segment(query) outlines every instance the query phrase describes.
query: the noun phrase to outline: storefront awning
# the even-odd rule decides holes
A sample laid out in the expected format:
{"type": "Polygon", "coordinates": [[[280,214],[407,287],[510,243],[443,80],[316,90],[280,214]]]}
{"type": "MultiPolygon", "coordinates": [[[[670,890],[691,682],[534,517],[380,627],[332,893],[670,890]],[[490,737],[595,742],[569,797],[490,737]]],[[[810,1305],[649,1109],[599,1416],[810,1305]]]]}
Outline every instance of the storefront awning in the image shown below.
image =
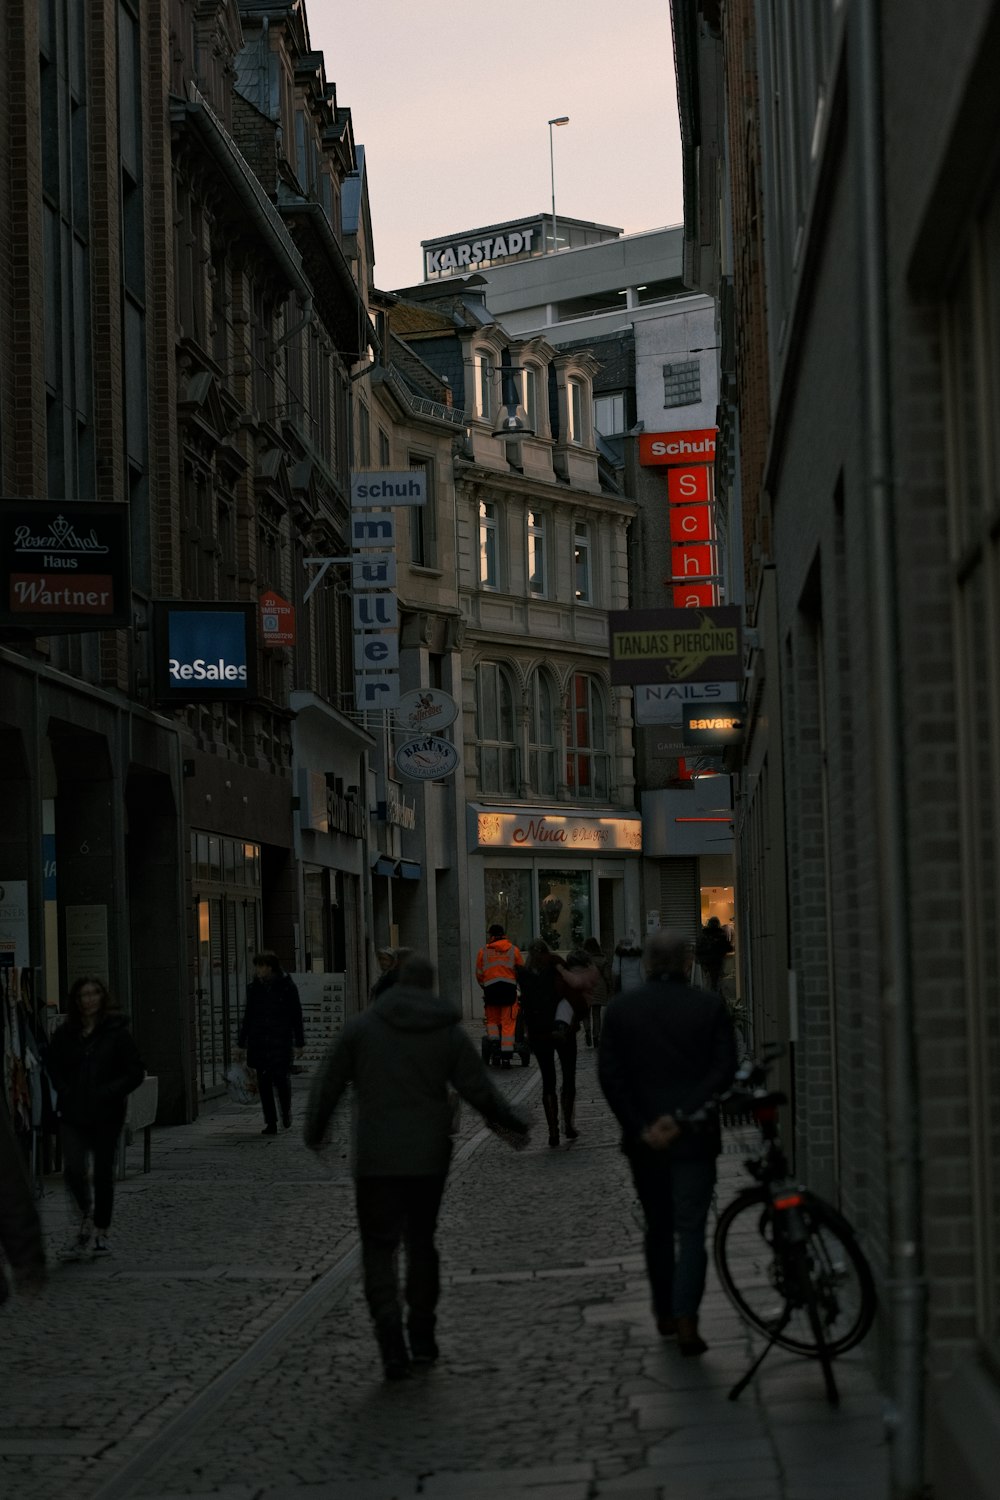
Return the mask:
{"type": "Polygon", "coordinates": [[[398,861],[383,856],[379,856],[373,867],[373,874],[377,876],[384,876],[393,877],[397,875],[398,871],[398,861]]]}
{"type": "Polygon", "coordinates": [[[422,870],[421,865],[417,862],[401,860],[399,864],[399,874],[403,879],[412,880],[419,880],[422,875],[422,870]]]}

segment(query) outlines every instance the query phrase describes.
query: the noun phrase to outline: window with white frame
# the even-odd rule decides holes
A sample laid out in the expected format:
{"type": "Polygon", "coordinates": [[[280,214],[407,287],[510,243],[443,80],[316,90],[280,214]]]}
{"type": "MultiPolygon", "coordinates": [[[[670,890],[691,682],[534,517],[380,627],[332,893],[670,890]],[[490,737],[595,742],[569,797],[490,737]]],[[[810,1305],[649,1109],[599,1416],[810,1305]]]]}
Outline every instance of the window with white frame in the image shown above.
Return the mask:
{"type": "Polygon", "coordinates": [[[583,414],[583,386],[579,380],[571,379],[568,384],[569,441],[573,444],[578,445],[584,444],[586,437],[583,414]]]}
{"type": "Polygon", "coordinates": [[[438,561],[437,550],[436,501],[433,479],[433,465],[429,459],[411,454],[408,457],[408,468],[422,471],[426,477],[426,503],[407,507],[410,523],[411,559],[413,564],[430,568],[435,567],[438,561]]]}
{"type": "Polygon", "coordinates": [[[595,396],[593,403],[593,418],[595,431],[606,437],[620,434],[625,431],[625,399],[623,391],[595,396]]]}
{"type": "Polygon", "coordinates": [[[529,509],[527,513],[528,593],[535,597],[547,597],[546,516],[542,511],[529,509]]]}
{"type": "Polygon", "coordinates": [[[591,529],[589,523],[577,520],[574,524],[574,597],[578,603],[593,603],[591,567],[591,529]]]}
{"type": "Polygon", "coordinates": [[[477,414],[484,420],[492,420],[494,413],[493,381],[494,373],[493,354],[487,349],[481,348],[476,350],[475,361],[476,388],[475,393],[477,414]]]}
{"type": "Polygon", "coordinates": [[[538,668],[531,677],[529,739],[529,784],[537,795],[554,796],[556,791],[556,698],[552,680],[548,672],[538,668]]]}
{"type": "Polygon", "coordinates": [[[507,669],[497,662],[480,662],[476,670],[477,696],[477,750],[480,792],[514,796],[517,791],[517,750],[515,736],[514,696],[511,678],[507,669]]]}
{"type": "Polygon", "coordinates": [[[524,404],[530,430],[537,435],[540,434],[539,419],[539,376],[536,367],[529,365],[524,368],[523,376],[524,404]]]}
{"type": "Polygon", "coordinates": [[[482,587],[496,590],[500,587],[499,524],[498,507],[496,502],[482,500],[479,507],[479,580],[482,587]]]}
{"type": "Polygon", "coordinates": [[[606,800],[609,796],[610,762],[606,705],[603,692],[597,680],[588,674],[578,673],[571,678],[567,720],[567,747],[566,782],[571,796],[583,799],[606,800]]]}

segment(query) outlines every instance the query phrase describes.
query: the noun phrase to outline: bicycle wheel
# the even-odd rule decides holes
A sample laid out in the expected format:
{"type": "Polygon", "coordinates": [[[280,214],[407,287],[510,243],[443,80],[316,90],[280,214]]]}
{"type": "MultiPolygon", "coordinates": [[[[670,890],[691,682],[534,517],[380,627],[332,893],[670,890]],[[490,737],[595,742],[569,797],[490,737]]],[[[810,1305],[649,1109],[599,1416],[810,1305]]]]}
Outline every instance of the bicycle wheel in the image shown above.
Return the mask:
{"type": "MultiPolygon", "coordinates": [[[[787,1260],[774,1247],[773,1212],[766,1189],[762,1187],[746,1191],[730,1203],[719,1217],[714,1238],[714,1260],[722,1287],[739,1314],[769,1338],[788,1314],[787,1321],[774,1342],[793,1352],[815,1358],[820,1355],[799,1273],[793,1274],[787,1260]]],[[[805,1192],[801,1209],[807,1232],[807,1267],[826,1347],[832,1357],[844,1353],[862,1340],[874,1320],[876,1296],[872,1272],[847,1222],[832,1206],[805,1192]]]]}

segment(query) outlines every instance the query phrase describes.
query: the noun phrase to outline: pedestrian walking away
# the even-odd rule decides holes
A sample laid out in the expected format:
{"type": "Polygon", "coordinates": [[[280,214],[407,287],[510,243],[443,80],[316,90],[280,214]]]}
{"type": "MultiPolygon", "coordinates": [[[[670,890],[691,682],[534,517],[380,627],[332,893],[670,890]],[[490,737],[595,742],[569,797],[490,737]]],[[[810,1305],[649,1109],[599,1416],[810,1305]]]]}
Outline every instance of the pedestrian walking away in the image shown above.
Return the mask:
{"type": "Polygon", "coordinates": [[[60,1253],[62,1259],[81,1259],[111,1254],[109,1234],[113,1208],[116,1145],[124,1123],[127,1097],[142,1081],[146,1073],[125,1018],[114,1010],[108,988],[98,976],[88,975],[77,978],[70,989],[65,1019],[52,1036],[45,1054],[45,1066],[57,1093],[65,1182],[69,1194],[72,1225],[69,1240],[60,1253]],[[93,1194],[91,1188],[90,1162],[92,1162],[93,1194]]]}
{"type": "Polygon", "coordinates": [[[398,979],[400,965],[412,951],[407,947],[383,947],[376,950],[376,960],[380,971],[379,976],[372,987],[370,997],[370,1003],[376,999],[398,979]]]}
{"type": "Polygon", "coordinates": [[[264,950],[254,956],[255,977],[247,987],[245,1008],[238,1036],[239,1058],[246,1054],[248,1065],[256,1070],[260,1101],[265,1122],[261,1135],[272,1136],[277,1134],[276,1092],[284,1128],[291,1128],[291,1071],[294,1058],[301,1057],[304,1044],[302,1010],[297,988],[290,976],[282,971],[280,961],[274,951],[264,950]]]}
{"type": "Polygon", "coordinates": [[[712,989],[718,991],[721,985],[722,973],[726,957],[731,950],[730,941],[725,930],[717,917],[711,917],[703,927],[696,946],[695,955],[700,965],[707,985],[712,989]]]}
{"type": "Polygon", "coordinates": [[[584,943],[583,950],[588,956],[597,973],[591,993],[588,1014],[583,1019],[584,1033],[587,1046],[599,1046],[604,1005],[610,1000],[612,980],[611,965],[596,937],[591,936],[584,943]]]}
{"type": "Polygon", "coordinates": [[[516,969],[523,1019],[530,1047],[538,1062],[542,1083],[542,1105],[548,1129],[548,1145],[556,1148],[560,1143],[556,1063],[558,1056],[562,1077],[561,1099],[567,1139],[576,1139],[575,1111],[577,1043],[574,1022],[557,1021],[557,1011],[567,991],[565,963],[539,935],[527,946],[525,962],[516,969]]]}
{"type": "Polygon", "coordinates": [[[621,993],[641,985],[645,978],[642,960],[642,949],[634,938],[630,937],[618,940],[612,961],[612,980],[611,989],[613,994],[621,993]]]}
{"type": "Polygon", "coordinates": [[[699,1355],[707,1349],[698,1329],[698,1310],[704,1290],[707,1265],[705,1233],[722,1142],[716,1114],[703,1129],[682,1132],[677,1123],[677,1113],[690,1114],[731,1086],[738,1062],[733,1026],[721,995],[691,986],[692,949],[684,935],[666,929],[651,936],[644,951],[648,982],[615,998],[607,1008],[598,1065],[600,1086],[622,1129],[622,1148],[628,1159],[646,1223],[645,1254],[657,1327],[663,1336],[677,1335],[682,1355],[699,1355]]]}
{"type": "MultiPolygon", "coordinates": [[[[0,1104],[0,1245],[17,1289],[23,1293],[31,1293],[41,1289],[45,1278],[45,1262],[44,1245],[40,1221],[22,1154],[4,1107],[0,1104]]],[[[8,1281],[0,1265],[0,1306],[6,1301],[9,1295],[8,1281]]]]}
{"type": "Polygon", "coordinates": [[[355,1087],[352,1152],[365,1293],[387,1380],[409,1376],[412,1365],[429,1365],[437,1359],[436,1312],[439,1295],[439,1258],[435,1242],[437,1219],[451,1157],[454,1123],[453,1090],[490,1122],[526,1142],[528,1123],[498,1093],[462,1024],[461,1008],[436,993],[434,968],[427,957],[414,953],[403,963],[397,983],[347,1023],[316,1076],[310,1092],[304,1135],[309,1149],[321,1150],[329,1121],[349,1083],[355,1087]],[[401,1243],[406,1253],[405,1301],[407,1312],[405,1333],[396,1262],[401,1243]]]}
{"type": "Polygon", "coordinates": [[[517,996],[516,969],[523,961],[520,951],[506,936],[502,924],[494,924],[489,927],[487,944],[477,952],[476,977],[483,991],[485,1030],[494,1054],[499,1056],[501,1066],[510,1067],[514,1055],[517,1018],[517,996]]]}

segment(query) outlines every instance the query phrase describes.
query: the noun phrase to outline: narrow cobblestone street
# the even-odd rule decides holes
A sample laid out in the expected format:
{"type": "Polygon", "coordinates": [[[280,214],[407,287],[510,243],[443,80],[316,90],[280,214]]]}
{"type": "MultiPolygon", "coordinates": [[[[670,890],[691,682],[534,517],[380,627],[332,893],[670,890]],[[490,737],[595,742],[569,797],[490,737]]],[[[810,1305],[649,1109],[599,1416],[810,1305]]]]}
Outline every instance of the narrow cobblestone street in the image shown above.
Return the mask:
{"type": "MultiPolygon", "coordinates": [[[[711,1352],[688,1362],[656,1334],[649,1308],[632,1196],[614,1125],[597,1088],[593,1052],[581,1053],[578,1141],[553,1152],[544,1142],[536,1068],[499,1075],[499,1084],[533,1113],[536,1130],[529,1150],[514,1155],[467,1112],[439,1227],[444,1278],[437,1367],[395,1387],[383,1384],[359,1284],[347,1147],[347,1111],[340,1112],[331,1149],[319,1160],[305,1150],[298,1131],[262,1141],[257,1114],[224,1102],[186,1128],[154,1132],[152,1174],[141,1176],[141,1150],[135,1145],[117,1200],[113,1260],[55,1267],[44,1298],[10,1307],[0,1454],[0,1493],[14,1500],[197,1496],[245,1500],[311,1495],[339,1500],[522,1496],[551,1500],[879,1500],[888,1492],[881,1403],[860,1350],[837,1362],[842,1407],[827,1407],[817,1366],[774,1352],[738,1405],[725,1392],[748,1363],[751,1344],[716,1285],[710,1281],[702,1318],[711,1352]]],[[[53,1253],[65,1226],[56,1183],[43,1206],[53,1253]]],[[[720,1203],[740,1182],[737,1156],[721,1159],[720,1203]]],[[[297,1080],[299,1119],[308,1077],[297,1080]]]]}

